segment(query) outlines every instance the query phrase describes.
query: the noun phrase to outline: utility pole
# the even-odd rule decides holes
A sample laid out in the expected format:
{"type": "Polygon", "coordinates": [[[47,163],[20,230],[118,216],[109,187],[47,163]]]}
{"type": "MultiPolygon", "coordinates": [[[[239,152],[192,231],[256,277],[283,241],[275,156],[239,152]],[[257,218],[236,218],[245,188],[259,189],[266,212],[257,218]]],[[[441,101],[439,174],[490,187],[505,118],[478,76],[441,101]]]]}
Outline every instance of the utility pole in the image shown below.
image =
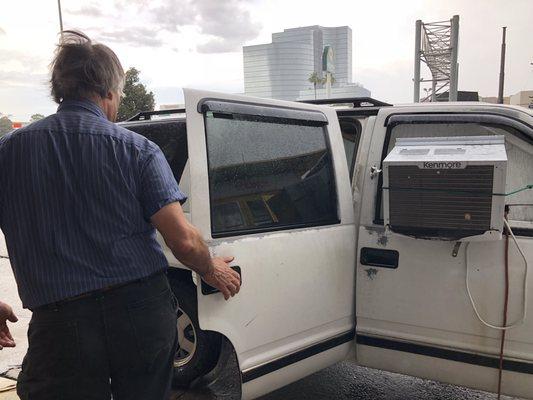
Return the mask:
{"type": "Polygon", "coordinates": [[[454,15],[451,21],[451,36],[450,40],[451,50],[450,78],[449,93],[449,101],[458,101],[458,56],[459,34],[459,15],[454,15]]]}
{"type": "Polygon", "coordinates": [[[422,21],[417,19],[415,27],[415,53],[414,76],[413,80],[414,84],[414,92],[413,101],[417,104],[420,100],[420,71],[421,47],[422,21]]]}
{"type": "Polygon", "coordinates": [[[499,104],[503,104],[504,80],[505,60],[506,46],[506,27],[503,27],[501,51],[501,55],[500,72],[499,81],[498,102],[499,104]]]}
{"type": "Polygon", "coordinates": [[[61,0],[58,0],[58,8],[59,18],[60,30],[61,38],[63,35],[63,24],[62,17],[61,4],[61,0]]]}

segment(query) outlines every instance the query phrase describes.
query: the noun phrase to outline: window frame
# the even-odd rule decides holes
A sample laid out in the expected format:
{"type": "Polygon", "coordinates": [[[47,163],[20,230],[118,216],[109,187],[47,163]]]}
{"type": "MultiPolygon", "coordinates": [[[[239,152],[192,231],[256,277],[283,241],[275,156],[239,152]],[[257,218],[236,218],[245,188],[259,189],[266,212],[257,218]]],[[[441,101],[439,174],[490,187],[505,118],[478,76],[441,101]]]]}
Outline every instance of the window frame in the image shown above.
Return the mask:
{"type": "Polygon", "coordinates": [[[207,171],[209,198],[210,227],[211,237],[215,239],[222,238],[255,234],[336,225],[341,224],[338,185],[336,177],[335,159],[333,153],[328,130],[329,123],[325,115],[320,111],[262,105],[258,104],[219,100],[208,103],[206,98],[202,103],[198,105],[198,110],[203,114],[204,132],[206,145],[207,171]],[[235,115],[251,118],[266,123],[278,123],[286,125],[301,125],[321,128],[327,153],[330,159],[330,179],[333,185],[330,195],[330,201],[335,207],[334,211],[335,217],[329,220],[262,227],[251,227],[243,229],[228,231],[215,232],[213,224],[214,217],[211,190],[211,176],[209,146],[209,137],[206,118],[210,110],[218,119],[222,114],[235,115]],[[212,104],[222,107],[221,111],[213,110],[212,104]],[[314,116],[309,120],[305,118],[309,116],[314,116]],[[256,109],[262,112],[254,112],[256,109]]]}
{"type": "MultiPolygon", "coordinates": [[[[533,145],[533,127],[525,122],[521,120],[495,113],[478,112],[474,113],[433,112],[435,113],[394,113],[387,116],[383,125],[387,127],[383,144],[380,162],[380,171],[383,167],[383,162],[386,157],[392,135],[392,131],[396,126],[404,124],[414,125],[419,124],[451,124],[455,123],[460,124],[491,124],[502,127],[505,130],[518,139],[533,145]],[[530,135],[523,132],[524,128],[530,131],[530,135]],[[513,131],[506,130],[506,128],[513,128],[513,131]]],[[[373,224],[384,226],[384,220],[381,216],[381,211],[383,199],[383,174],[379,174],[375,199],[373,224]]],[[[514,235],[521,236],[533,237],[533,228],[516,227],[512,227],[514,235]]]]}

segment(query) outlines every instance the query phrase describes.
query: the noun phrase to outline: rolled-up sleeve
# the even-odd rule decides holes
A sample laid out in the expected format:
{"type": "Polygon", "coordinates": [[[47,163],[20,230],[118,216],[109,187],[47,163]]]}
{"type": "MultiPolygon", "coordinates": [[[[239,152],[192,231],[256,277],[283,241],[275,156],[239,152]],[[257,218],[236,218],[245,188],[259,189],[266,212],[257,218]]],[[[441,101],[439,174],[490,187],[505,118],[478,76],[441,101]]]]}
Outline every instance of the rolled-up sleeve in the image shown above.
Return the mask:
{"type": "Polygon", "coordinates": [[[157,147],[150,155],[143,167],[141,173],[141,192],[140,197],[144,215],[147,220],[164,206],[177,201],[183,204],[187,198],[180,190],[170,167],[161,150],[157,147]]]}

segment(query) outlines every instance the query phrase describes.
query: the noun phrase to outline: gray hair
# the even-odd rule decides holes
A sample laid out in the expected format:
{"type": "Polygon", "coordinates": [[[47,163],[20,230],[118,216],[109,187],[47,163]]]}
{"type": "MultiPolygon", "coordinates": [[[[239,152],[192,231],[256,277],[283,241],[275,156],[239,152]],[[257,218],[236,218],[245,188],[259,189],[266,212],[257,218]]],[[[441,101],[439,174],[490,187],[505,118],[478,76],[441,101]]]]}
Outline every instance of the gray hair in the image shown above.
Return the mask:
{"type": "Polygon", "coordinates": [[[60,42],[56,50],[54,58],[50,66],[51,70],[51,93],[55,102],[59,104],[63,99],[77,99],[90,98],[96,96],[104,98],[111,90],[121,94],[124,84],[124,71],[116,54],[108,47],[102,44],[92,42],[90,38],[81,32],[73,31],[63,31],[60,42]]]}

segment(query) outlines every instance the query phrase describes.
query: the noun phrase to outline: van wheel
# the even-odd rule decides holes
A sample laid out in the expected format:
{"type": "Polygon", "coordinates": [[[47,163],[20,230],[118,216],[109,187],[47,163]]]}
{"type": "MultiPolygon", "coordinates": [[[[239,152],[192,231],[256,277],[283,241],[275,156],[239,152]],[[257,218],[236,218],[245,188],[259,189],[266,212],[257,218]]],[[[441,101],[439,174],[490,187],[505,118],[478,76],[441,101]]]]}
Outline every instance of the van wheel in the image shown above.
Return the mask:
{"type": "Polygon", "coordinates": [[[198,322],[197,309],[196,285],[189,283],[171,279],[170,282],[173,292],[178,300],[177,324],[179,348],[175,354],[174,363],[173,386],[188,386],[196,379],[210,372],[216,365],[220,354],[221,342],[221,336],[214,332],[204,331],[200,330],[198,322]]]}

